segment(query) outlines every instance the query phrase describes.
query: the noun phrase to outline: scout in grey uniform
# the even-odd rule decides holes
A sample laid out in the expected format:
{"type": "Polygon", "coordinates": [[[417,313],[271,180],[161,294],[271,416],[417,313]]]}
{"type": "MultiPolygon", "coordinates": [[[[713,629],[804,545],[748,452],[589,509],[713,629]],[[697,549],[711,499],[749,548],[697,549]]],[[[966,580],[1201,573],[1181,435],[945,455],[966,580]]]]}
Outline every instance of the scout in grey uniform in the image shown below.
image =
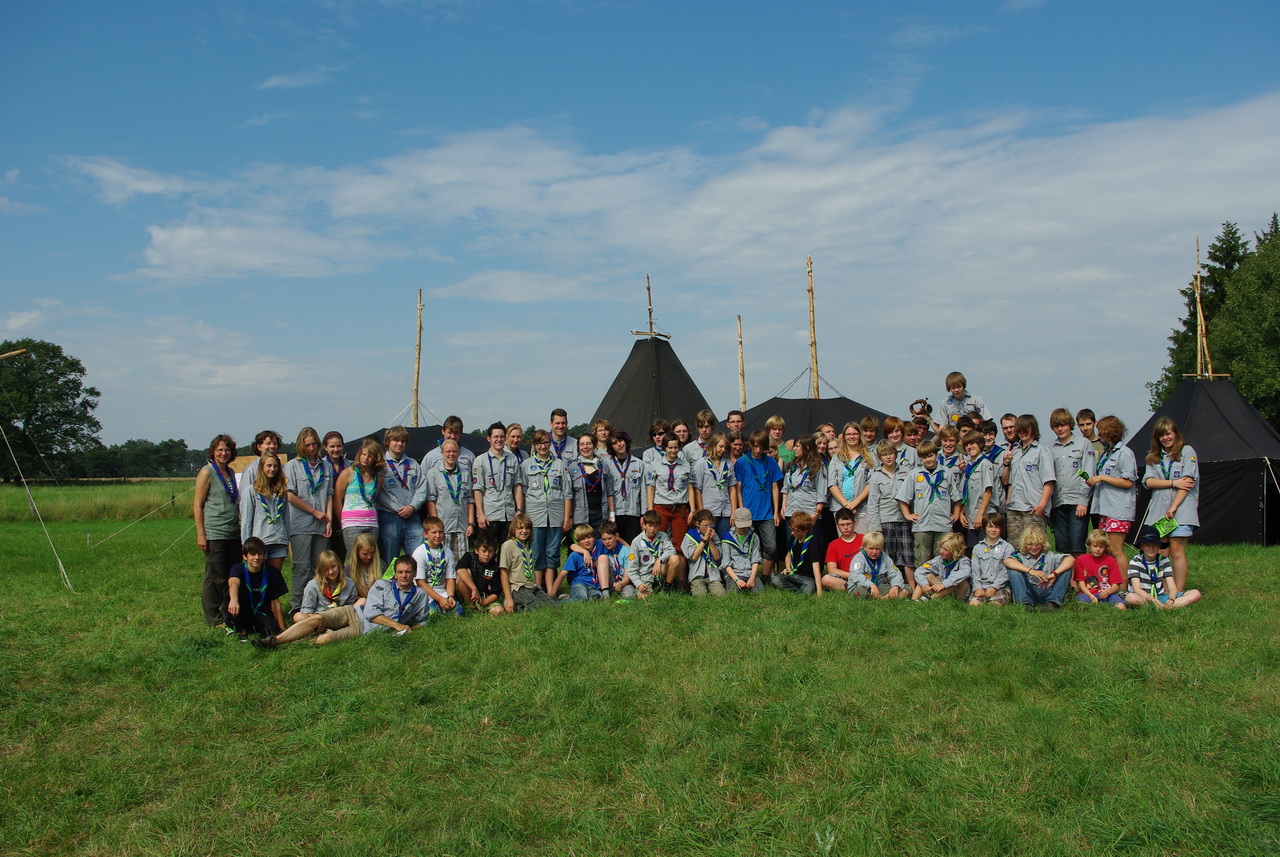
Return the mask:
{"type": "Polygon", "coordinates": [[[649,510],[642,517],[643,533],[632,541],[625,565],[625,575],[630,584],[635,586],[639,595],[645,597],[654,590],[655,583],[671,575],[672,562],[676,559],[676,552],[668,535],[659,529],[660,519],[655,511],[649,510]]]}
{"type": "Polygon", "coordinates": [[[1015,553],[1013,546],[1001,537],[1004,521],[1000,513],[990,513],[985,520],[983,540],[973,547],[970,560],[972,588],[969,603],[976,606],[984,603],[1007,604],[1012,600],[1008,570],[1003,561],[1015,553]]]}
{"type": "Polygon", "coordinates": [[[1095,463],[1090,506],[1091,513],[1120,521],[1132,522],[1135,518],[1136,506],[1136,492],[1134,488],[1137,478],[1136,459],[1128,446],[1117,443],[1113,446],[1106,447],[1095,463]],[[1128,488],[1122,487],[1099,477],[1106,477],[1131,483],[1128,488]]]}
{"type": "Polygon", "coordinates": [[[456,440],[446,440],[441,445],[441,459],[439,465],[427,470],[425,478],[427,489],[427,514],[441,519],[445,526],[445,543],[456,556],[461,556],[467,550],[467,539],[473,533],[475,512],[471,463],[462,459],[456,440]]]}
{"type": "Polygon", "coordinates": [[[289,534],[287,513],[287,483],[280,468],[279,458],[273,453],[264,453],[260,458],[259,476],[250,484],[248,492],[242,491],[240,500],[241,538],[242,542],[252,536],[261,539],[267,547],[266,560],[279,571],[288,552],[289,534]],[[270,473],[272,463],[276,469],[276,474],[270,473]]]}
{"type": "Polygon", "coordinates": [[[931,441],[925,441],[919,446],[923,465],[911,471],[908,479],[900,485],[897,497],[903,517],[910,521],[913,535],[913,552],[915,559],[934,556],[943,535],[951,532],[953,520],[959,517],[959,505],[953,472],[937,465],[935,444],[931,441]]]}
{"type": "MultiPolygon", "coordinates": [[[[850,508],[850,504],[858,504],[853,510],[856,532],[865,534],[873,530],[870,526],[869,493],[865,496],[874,462],[869,453],[865,455],[851,447],[842,439],[840,448],[847,451],[848,459],[842,454],[833,455],[828,467],[827,476],[828,490],[831,497],[831,509],[850,508]]],[[[855,425],[848,430],[854,434],[859,434],[859,428],[855,425]]]]}
{"type": "Polygon", "coordinates": [[[873,532],[864,538],[862,550],[850,561],[846,591],[852,596],[897,598],[906,596],[908,592],[903,574],[891,557],[883,548],[884,542],[883,535],[873,532]]]}
{"type": "Polygon", "coordinates": [[[296,614],[302,606],[305,588],[313,575],[316,558],[328,547],[333,525],[333,488],[336,480],[329,461],[321,456],[320,437],[312,427],[304,427],[299,433],[296,443],[298,456],[285,464],[285,473],[288,489],[288,518],[292,559],[291,606],[289,611],[296,614]]]}
{"type": "MultiPolygon", "coordinates": [[[[991,413],[981,398],[967,392],[967,380],[961,372],[950,372],[944,382],[949,395],[940,406],[940,424],[960,428],[960,419],[977,410],[983,420],[991,419],[991,413]]],[[[933,427],[936,432],[940,427],[939,423],[934,423],[933,427]]]]}
{"type": "Polygon", "coordinates": [[[799,511],[803,511],[818,518],[825,506],[828,494],[827,467],[820,467],[815,475],[805,468],[793,466],[784,476],[781,491],[784,498],[782,506],[784,519],[799,511]]]}
{"type": "Polygon", "coordinates": [[[716,433],[707,441],[710,454],[701,458],[692,465],[696,492],[696,501],[701,509],[709,511],[713,517],[715,530],[720,533],[727,529],[730,515],[735,505],[736,488],[738,484],[734,467],[727,457],[728,441],[724,434],[716,433]]]}
{"type": "Polygon", "coordinates": [[[434,448],[430,449],[423,457],[421,464],[423,471],[427,472],[443,463],[443,446],[449,440],[459,445],[459,461],[465,462],[469,471],[475,456],[471,450],[461,447],[460,440],[464,429],[462,420],[458,416],[451,415],[444,420],[441,431],[441,437],[434,448]]]}
{"type": "Polygon", "coordinates": [[[1089,441],[1074,435],[1074,421],[1069,411],[1060,408],[1053,411],[1049,422],[1057,440],[1049,446],[1054,460],[1055,484],[1052,497],[1051,523],[1053,527],[1055,547],[1074,555],[1085,553],[1085,535],[1089,527],[1088,510],[1090,498],[1090,487],[1086,481],[1093,472],[1095,457],[1092,445],[1089,441]]]}
{"type": "Polygon", "coordinates": [[[384,469],[382,475],[382,487],[375,499],[379,528],[378,537],[381,556],[388,557],[412,553],[422,542],[422,525],[419,509],[426,503],[427,489],[424,471],[414,459],[403,454],[410,435],[404,426],[396,426],[386,430],[384,437],[386,448],[384,469]]]}
{"type": "Polygon", "coordinates": [[[489,451],[475,458],[472,470],[472,484],[477,526],[486,532],[495,544],[503,543],[507,536],[507,526],[516,512],[514,494],[518,468],[515,456],[505,447],[505,427],[500,423],[494,423],[489,427],[488,437],[490,445],[489,451]]]}
{"type": "Polygon", "coordinates": [[[749,591],[762,592],[764,587],[759,575],[759,568],[762,561],[760,540],[753,529],[750,511],[745,508],[737,508],[731,516],[731,528],[722,540],[723,554],[722,567],[724,571],[726,589],[732,591],[749,591]]]}
{"type": "Polygon", "coordinates": [[[641,532],[640,516],[645,510],[645,487],[643,462],[630,454],[631,443],[629,437],[615,431],[610,437],[609,444],[612,454],[603,459],[605,468],[610,475],[607,484],[613,497],[615,519],[622,539],[628,542],[641,532]]]}
{"type": "Polygon", "coordinates": [[[699,597],[706,595],[722,596],[726,593],[722,580],[721,563],[724,557],[721,541],[715,530],[714,517],[708,509],[701,509],[693,515],[692,526],[686,533],[681,548],[688,563],[688,577],[692,596],[699,597]]]}
{"type": "Polygon", "coordinates": [[[940,543],[939,554],[917,567],[914,573],[915,590],[913,596],[916,600],[925,601],[952,595],[959,600],[966,598],[970,588],[971,567],[969,559],[964,556],[965,544],[963,535],[952,532],[944,535],[940,543]]]}
{"type": "Polygon", "coordinates": [[[1008,487],[1006,506],[1008,522],[1008,541],[1019,544],[1022,531],[1030,525],[1045,527],[1052,495],[1052,484],[1055,475],[1052,452],[1040,443],[1038,421],[1031,414],[1017,417],[1016,430],[1021,444],[1006,453],[1002,479],[1008,487]]]}
{"type": "Polygon", "coordinates": [[[308,615],[343,606],[354,605],[360,596],[353,580],[345,572],[338,556],[334,551],[326,550],[317,555],[313,577],[304,585],[300,608],[293,614],[293,621],[300,621],[308,615]]]}
{"type": "Polygon", "coordinates": [[[317,634],[313,642],[318,645],[354,638],[366,633],[386,629],[405,634],[427,620],[430,600],[424,591],[414,584],[416,563],[408,557],[400,557],[395,563],[393,579],[379,579],[370,587],[365,604],[360,608],[350,605],[340,606],[307,616],[276,636],[253,639],[253,645],[265,649],[273,649],[280,645],[317,634]]]}
{"type": "Polygon", "coordinates": [[[966,530],[966,542],[971,547],[983,539],[983,520],[988,511],[995,511],[993,498],[997,481],[995,465],[982,453],[982,441],[978,435],[968,435],[969,441],[964,447],[968,459],[958,472],[958,495],[962,504],[962,521],[966,530]]]}

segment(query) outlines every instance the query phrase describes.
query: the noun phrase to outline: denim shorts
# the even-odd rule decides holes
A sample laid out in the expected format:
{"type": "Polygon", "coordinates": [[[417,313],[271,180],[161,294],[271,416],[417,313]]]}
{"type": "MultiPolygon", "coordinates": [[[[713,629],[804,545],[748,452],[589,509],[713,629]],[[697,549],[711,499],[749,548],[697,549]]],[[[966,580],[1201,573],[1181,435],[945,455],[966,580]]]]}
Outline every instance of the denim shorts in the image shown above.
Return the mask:
{"type": "Polygon", "coordinates": [[[1196,527],[1189,525],[1180,525],[1167,535],[1169,537],[1190,538],[1194,533],[1196,527]]]}

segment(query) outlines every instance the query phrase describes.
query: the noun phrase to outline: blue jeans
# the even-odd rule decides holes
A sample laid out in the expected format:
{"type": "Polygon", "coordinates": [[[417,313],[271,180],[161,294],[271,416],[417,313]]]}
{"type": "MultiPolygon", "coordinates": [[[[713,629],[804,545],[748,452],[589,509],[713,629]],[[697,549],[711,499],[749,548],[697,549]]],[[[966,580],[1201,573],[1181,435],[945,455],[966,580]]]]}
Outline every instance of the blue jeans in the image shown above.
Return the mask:
{"type": "Polygon", "coordinates": [[[1052,507],[1050,521],[1053,531],[1056,552],[1078,555],[1085,552],[1085,540],[1089,523],[1088,515],[1082,518],[1076,516],[1076,503],[1052,507]]]}
{"type": "Polygon", "coordinates": [[[561,537],[561,527],[534,527],[532,534],[532,552],[535,569],[560,569],[561,537]]]}
{"type": "Polygon", "coordinates": [[[380,554],[384,562],[391,563],[401,555],[409,555],[424,543],[421,520],[416,513],[407,519],[401,518],[396,513],[379,510],[377,514],[379,527],[377,534],[380,554]]]}
{"type": "Polygon", "coordinates": [[[1061,606],[1072,577],[1069,572],[1059,575],[1055,581],[1049,586],[1040,586],[1031,581],[1028,574],[1010,569],[1009,576],[1010,587],[1015,600],[1025,605],[1030,606],[1052,602],[1061,606]]]}
{"type": "Polygon", "coordinates": [[[599,588],[591,587],[585,584],[579,583],[573,583],[570,587],[570,601],[580,601],[597,600],[603,598],[603,593],[599,588]]]}

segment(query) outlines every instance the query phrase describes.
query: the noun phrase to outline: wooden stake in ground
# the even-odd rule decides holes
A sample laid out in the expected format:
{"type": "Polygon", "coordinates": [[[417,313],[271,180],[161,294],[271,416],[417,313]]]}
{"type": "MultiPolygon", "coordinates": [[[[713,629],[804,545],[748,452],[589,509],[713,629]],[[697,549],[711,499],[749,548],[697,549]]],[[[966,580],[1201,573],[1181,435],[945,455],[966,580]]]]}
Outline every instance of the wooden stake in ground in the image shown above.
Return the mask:
{"type": "Polygon", "coordinates": [[[815,304],[813,278],[813,268],[811,256],[806,256],[807,264],[810,340],[811,362],[811,398],[820,400],[818,364],[817,357],[815,315],[815,304]]]}
{"type": "Polygon", "coordinates": [[[740,409],[745,412],[747,405],[745,382],[745,371],[743,345],[741,315],[737,314],[737,325],[738,337],[737,341],[738,351],[738,358],[740,382],[740,409]]]}

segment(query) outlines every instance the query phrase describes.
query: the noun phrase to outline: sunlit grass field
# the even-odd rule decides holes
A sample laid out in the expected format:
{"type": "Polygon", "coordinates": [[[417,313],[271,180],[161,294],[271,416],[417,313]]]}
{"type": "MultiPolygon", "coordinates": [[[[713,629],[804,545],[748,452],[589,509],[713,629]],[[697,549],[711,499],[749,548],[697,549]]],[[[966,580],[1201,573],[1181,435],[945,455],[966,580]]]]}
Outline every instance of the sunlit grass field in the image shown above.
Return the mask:
{"type": "Polygon", "coordinates": [[[147,520],[104,542],[122,522],[59,521],[50,528],[77,593],[67,592],[37,524],[0,524],[0,713],[0,851],[13,854],[344,855],[1274,854],[1280,846],[1280,600],[1276,549],[1191,547],[1192,580],[1206,598],[1187,610],[1119,612],[1098,607],[1029,615],[1019,609],[804,598],[777,593],[708,601],[658,595],[647,603],[574,605],[515,617],[442,620],[400,639],[378,635],[320,649],[303,643],[264,653],[201,625],[198,600],[202,566],[187,519],[147,520]]]}

